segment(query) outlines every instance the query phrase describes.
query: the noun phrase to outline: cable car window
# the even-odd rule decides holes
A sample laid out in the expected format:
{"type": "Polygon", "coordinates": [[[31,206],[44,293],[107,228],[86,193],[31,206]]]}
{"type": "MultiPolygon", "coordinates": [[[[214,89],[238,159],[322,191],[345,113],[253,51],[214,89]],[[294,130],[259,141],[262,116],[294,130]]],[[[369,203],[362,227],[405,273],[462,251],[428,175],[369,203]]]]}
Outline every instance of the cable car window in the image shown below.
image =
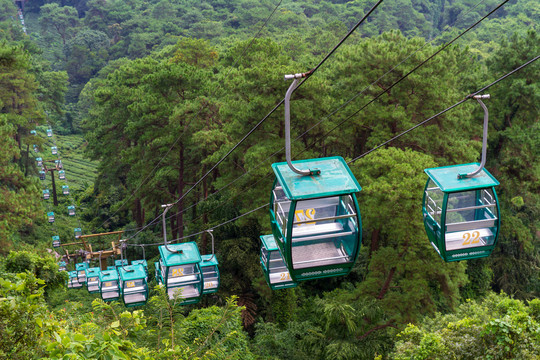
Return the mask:
{"type": "Polygon", "coordinates": [[[444,194],[438,186],[430,179],[426,188],[425,198],[425,202],[424,206],[428,213],[437,223],[437,224],[441,224],[441,216],[444,194]]]}

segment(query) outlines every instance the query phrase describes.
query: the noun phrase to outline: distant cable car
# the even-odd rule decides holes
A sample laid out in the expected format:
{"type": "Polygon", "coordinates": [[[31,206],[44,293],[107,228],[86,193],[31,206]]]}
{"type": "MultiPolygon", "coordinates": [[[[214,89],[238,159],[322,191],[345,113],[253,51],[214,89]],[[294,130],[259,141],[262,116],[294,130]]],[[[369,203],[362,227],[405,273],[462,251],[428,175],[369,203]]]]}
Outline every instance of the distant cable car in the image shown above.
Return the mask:
{"type": "Polygon", "coordinates": [[[59,263],[58,261],[59,271],[66,271],[66,263],[64,261],[60,261],[59,263]]]}
{"type": "Polygon", "coordinates": [[[209,294],[217,292],[219,288],[220,284],[220,277],[218,265],[218,261],[215,255],[214,250],[214,241],[213,230],[207,230],[211,237],[212,241],[212,254],[206,255],[201,255],[202,260],[200,264],[200,268],[203,276],[203,294],[209,294]]]}
{"type": "Polygon", "coordinates": [[[36,135],[36,130],[31,130],[30,133],[32,135],[36,135]]]}
{"type": "Polygon", "coordinates": [[[53,133],[52,129],[50,128],[46,130],[47,135],[48,137],[52,137],[53,133]]]}
{"type": "Polygon", "coordinates": [[[146,260],[133,260],[131,263],[131,265],[142,265],[145,271],[147,278],[148,276],[148,265],[146,260]]]}
{"type": "Polygon", "coordinates": [[[55,146],[51,147],[52,156],[53,155],[57,155],[58,151],[57,152],[57,148],[58,147],[55,146]]]}
{"type": "Polygon", "coordinates": [[[107,270],[116,270],[116,267],[114,266],[109,265],[108,267],[107,265],[107,270]]]}
{"type": "Polygon", "coordinates": [[[55,166],[57,170],[61,170],[63,169],[63,165],[61,161],[62,160],[55,160],[55,166]]]}
{"type": "Polygon", "coordinates": [[[260,237],[262,243],[260,257],[260,263],[268,285],[273,290],[297,287],[297,283],[291,279],[289,271],[285,263],[277,245],[274,236],[272,235],[264,235],[260,237]]]}
{"type": "Polygon", "coordinates": [[[202,294],[202,284],[203,280],[200,268],[200,264],[202,260],[197,246],[195,242],[188,242],[179,244],[158,246],[160,254],[158,274],[160,283],[166,287],[169,299],[174,299],[177,294],[181,297],[181,305],[197,303],[200,299],[202,294]]]}
{"type": "Polygon", "coordinates": [[[55,219],[54,212],[48,212],[47,214],[49,224],[50,223],[54,223],[55,219]]]}
{"type": "Polygon", "coordinates": [[[76,239],[80,238],[81,235],[82,237],[82,229],[80,228],[75,228],[74,231],[74,235],[76,239]]]}
{"type": "Polygon", "coordinates": [[[69,186],[67,185],[62,185],[62,193],[65,195],[69,195],[69,186]]]}
{"type": "Polygon", "coordinates": [[[60,170],[59,172],[58,170],[59,179],[61,180],[65,180],[65,172],[64,170],[60,170]]]}
{"type": "Polygon", "coordinates": [[[115,260],[115,264],[114,264],[116,269],[118,270],[118,268],[122,266],[126,266],[129,265],[127,260],[125,259],[117,259],[119,260],[115,260]]]}
{"type": "Polygon", "coordinates": [[[99,275],[99,279],[100,289],[101,296],[104,301],[112,301],[119,300],[121,294],[121,290],[119,285],[119,281],[118,272],[115,270],[107,270],[105,271],[101,271],[99,275]]]}
{"type": "Polygon", "coordinates": [[[86,279],[86,271],[89,267],[87,262],[81,262],[83,263],[78,263],[76,264],[76,268],[78,280],[81,284],[85,284],[87,280],[86,279]]]}
{"type": "Polygon", "coordinates": [[[33,148],[34,152],[37,152],[35,153],[39,152],[39,147],[38,149],[37,145],[33,144],[33,148]]]}
{"type": "Polygon", "coordinates": [[[500,210],[495,188],[500,183],[484,168],[487,150],[487,140],[488,110],[480,99],[489,97],[489,95],[474,96],[484,109],[484,129],[482,159],[481,164],[476,163],[433,168],[425,170],[429,178],[426,184],[423,200],[423,214],[425,228],[430,242],[442,259],[448,262],[471,259],[489,256],[497,243],[500,225],[500,210]]]}
{"type": "Polygon", "coordinates": [[[77,271],[70,271],[69,273],[68,288],[73,288],[75,289],[82,288],[83,284],[81,284],[78,280],[77,275],[77,271]]]}
{"type": "Polygon", "coordinates": [[[38,167],[42,167],[43,165],[43,161],[41,157],[37,157],[36,160],[37,165],[38,167]]]}
{"type": "Polygon", "coordinates": [[[120,278],[122,293],[122,299],[126,307],[139,306],[146,304],[149,292],[147,282],[147,274],[143,265],[139,263],[139,264],[127,266],[120,266],[118,270],[120,278]]]}
{"type": "Polygon", "coordinates": [[[75,206],[72,205],[67,207],[68,211],[68,215],[71,216],[75,216],[76,212],[75,214],[75,206]]]}
{"type": "Polygon", "coordinates": [[[61,242],[59,236],[55,235],[56,236],[52,236],[52,246],[55,248],[57,248],[61,246],[61,242]]]}
{"type": "Polygon", "coordinates": [[[48,189],[44,189],[42,192],[43,194],[43,198],[44,200],[48,200],[50,197],[49,191],[48,189]]]}
{"type": "Polygon", "coordinates": [[[361,244],[361,221],[356,194],[362,189],[342,157],[336,157],[302,160],[291,162],[290,139],[290,96],[295,88],[299,78],[306,74],[286,75],[285,79],[294,79],[285,96],[285,134],[286,162],[271,164],[276,177],[270,199],[270,216],[272,231],[289,272],[292,281],[299,281],[344,275],[350,272],[357,258],[361,244]]]}
{"type": "Polygon", "coordinates": [[[43,171],[39,171],[39,176],[40,180],[45,180],[46,178],[46,173],[43,171]]]}
{"type": "Polygon", "coordinates": [[[84,271],[86,271],[86,278],[87,288],[89,293],[97,293],[100,291],[99,284],[99,275],[101,271],[99,267],[91,267],[93,268],[88,268],[84,271]]]}

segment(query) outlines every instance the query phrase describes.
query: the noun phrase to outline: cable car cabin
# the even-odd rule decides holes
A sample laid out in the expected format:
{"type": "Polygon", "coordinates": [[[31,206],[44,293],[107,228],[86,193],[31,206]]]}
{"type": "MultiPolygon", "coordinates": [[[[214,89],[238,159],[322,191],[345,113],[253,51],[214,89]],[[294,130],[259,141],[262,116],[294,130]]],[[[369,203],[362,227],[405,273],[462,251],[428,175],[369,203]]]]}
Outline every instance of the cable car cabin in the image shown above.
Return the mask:
{"type": "Polygon", "coordinates": [[[128,265],[128,261],[125,259],[121,260],[115,260],[115,264],[114,264],[117,271],[118,271],[119,268],[123,266],[127,266],[128,265]]]}
{"type": "Polygon", "coordinates": [[[147,279],[148,277],[148,265],[146,260],[133,260],[132,263],[132,265],[142,265],[145,271],[147,279]]]}
{"type": "Polygon", "coordinates": [[[67,185],[62,185],[62,193],[65,195],[69,195],[69,186],[67,185]]]}
{"type": "Polygon", "coordinates": [[[43,165],[43,159],[41,157],[37,157],[36,160],[36,162],[38,167],[42,167],[43,165]]]}
{"type": "Polygon", "coordinates": [[[122,293],[122,299],[126,307],[139,306],[146,304],[149,292],[147,282],[147,274],[142,263],[133,265],[118,268],[120,278],[122,293]]]}
{"type": "Polygon", "coordinates": [[[55,219],[54,212],[48,212],[47,214],[49,224],[50,223],[54,223],[55,219]]]}
{"type": "Polygon", "coordinates": [[[68,211],[68,215],[70,216],[74,216],[75,214],[75,206],[72,205],[67,207],[68,211]]]}
{"type": "Polygon", "coordinates": [[[45,180],[46,178],[46,173],[43,171],[39,171],[39,176],[40,180],[45,180]]]}
{"type": "Polygon", "coordinates": [[[63,261],[62,261],[58,263],[59,267],[59,271],[66,271],[66,263],[63,261]]]}
{"type": "Polygon", "coordinates": [[[72,288],[77,289],[82,288],[83,284],[81,284],[78,280],[77,275],[77,271],[70,271],[69,274],[69,278],[67,286],[68,288],[72,288]]]}
{"type": "Polygon", "coordinates": [[[51,147],[51,151],[52,155],[56,155],[58,153],[57,148],[58,147],[55,146],[51,147]]]}
{"type": "Polygon", "coordinates": [[[291,162],[300,168],[320,170],[320,174],[307,176],[298,175],[291,170],[286,162],[271,164],[276,176],[270,201],[270,214],[272,230],[293,282],[348,274],[356,261],[361,244],[361,222],[356,195],[354,195],[362,189],[342,157],[338,157],[302,160],[291,162]]]}
{"type": "Polygon", "coordinates": [[[99,275],[101,271],[99,267],[92,267],[94,268],[89,268],[85,270],[86,272],[86,278],[87,288],[89,293],[97,293],[100,291],[99,284],[99,275]]]}
{"type": "Polygon", "coordinates": [[[298,283],[291,279],[289,271],[285,263],[277,245],[274,236],[272,235],[264,235],[260,236],[262,244],[261,243],[260,263],[268,285],[272,290],[296,287],[298,283]]]}
{"type": "Polygon", "coordinates": [[[498,236],[500,224],[498,199],[494,187],[500,184],[486,169],[482,169],[475,177],[457,179],[459,175],[476,170],[480,164],[466,164],[427,169],[425,171],[429,177],[425,188],[423,200],[423,215],[426,232],[431,243],[443,260],[448,262],[471,259],[489,256],[496,244],[498,236]]]}
{"type": "Polygon", "coordinates": [[[81,284],[85,284],[87,280],[86,277],[86,270],[89,268],[88,263],[84,262],[80,263],[78,263],[76,264],[76,268],[78,280],[81,284]]]}
{"type": "Polygon", "coordinates": [[[61,180],[65,180],[65,171],[61,170],[59,172],[58,170],[59,179],[61,180]]]}
{"type": "Polygon", "coordinates": [[[57,170],[61,170],[63,169],[63,165],[61,161],[62,160],[55,160],[55,166],[57,170]]]}
{"type": "Polygon", "coordinates": [[[35,153],[39,152],[39,147],[38,149],[37,145],[33,144],[33,148],[34,152],[37,152],[35,153]]]}
{"type": "Polygon", "coordinates": [[[101,298],[105,301],[112,301],[119,300],[121,294],[121,290],[119,285],[119,281],[118,272],[115,270],[107,270],[105,271],[101,271],[99,275],[99,289],[101,294],[101,298]]]}
{"type": "Polygon", "coordinates": [[[114,266],[107,266],[107,270],[116,270],[116,267],[114,266]]]}
{"type": "Polygon", "coordinates": [[[61,246],[61,242],[59,236],[52,236],[52,244],[53,248],[57,248],[61,246]]]}
{"type": "Polygon", "coordinates": [[[197,246],[195,242],[188,242],[179,244],[159,246],[160,257],[158,270],[162,283],[165,285],[169,299],[173,299],[177,296],[182,299],[180,305],[193,304],[199,302],[202,292],[203,284],[203,280],[200,268],[200,263],[202,259],[197,246]]]}
{"type": "Polygon", "coordinates": [[[161,271],[160,267],[159,262],[156,262],[154,263],[155,267],[155,278],[158,285],[162,285],[164,284],[163,279],[161,276],[161,271]]]}
{"type": "Polygon", "coordinates": [[[46,130],[47,134],[48,137],[52,137],[53,131],[52,133],[52,128],[51,130],[50,128],[46,130]]]}
{"type": "Polygon", "coordinates": [[[74,235],[76,239],[80,238],[81,235],[82,237],[82,229],[80,228],[75,228],[74,231],[74,235]]]}
{"type": "Polygon", "coordinates": [[[200,268],[203,276],[203,294],[209,294],[217,292],[219,288],[220,284],[220,278],[218,266],[218,261],[215,255],[212,254],[208,255],[201,255],[202,260],[200,264],[200,268]]]}
{"type": "Polygon", "coordinates": [[[50,194],[48,189],[46,189],[42,191],[43,195],[43,199],[46,200],[48,200],[50,198],[50,194]]]}
{"type": "Polygon", "coordinates": [[[31,130],[30,133],[32,135],[36,135],[36,130],[31,130]]]}

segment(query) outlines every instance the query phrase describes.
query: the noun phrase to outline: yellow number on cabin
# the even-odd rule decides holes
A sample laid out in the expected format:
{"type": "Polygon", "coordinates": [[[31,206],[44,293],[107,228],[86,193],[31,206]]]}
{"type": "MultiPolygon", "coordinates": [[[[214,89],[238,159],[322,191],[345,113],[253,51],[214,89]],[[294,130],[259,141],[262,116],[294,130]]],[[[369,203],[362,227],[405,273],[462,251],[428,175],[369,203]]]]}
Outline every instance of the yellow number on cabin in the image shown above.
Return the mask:
{"type": "Polygon", "coordinates": [[[185,275],[183,273],[183,268],[179,268],[177,269],[172,269],[172,277],[177,277],[185,275]]]}
{"type": "Polygon", "coordinates": [[[135,282],[133,281],[129,281],[127,282],[126,283],[126,287],[130,288],[135,286],[135,282]]]}
{"type": "MultiPolygon", "coordinates": [[[[309,220],[314,220],[316,211],[314,208],[310,208],[305,210],[296,210],[295,213],[296,220],[297,222],[309,220]]],[[[309,223],[304,223],[307,225],[315,224],[315,222],[311,222],[309,223]]],[[[303,224],[298,224],[301,225],[303,224]]]]}
{"type": "Polygon", "coordinates": [[[463,235],[464,242],[463,240],[462,246],[470,245],[471,244],[475,244],[479,242],[480,240],[480,232],[478,231],[473,231],[472,236],[471,233],[467,232],[466,231],[463,235]]]}
{"type": "Polygon", "coordinates": [[[291,280],[290,276],[288,272],[284,273],[280,273],[280,281],[284,281],[291,280]]]}

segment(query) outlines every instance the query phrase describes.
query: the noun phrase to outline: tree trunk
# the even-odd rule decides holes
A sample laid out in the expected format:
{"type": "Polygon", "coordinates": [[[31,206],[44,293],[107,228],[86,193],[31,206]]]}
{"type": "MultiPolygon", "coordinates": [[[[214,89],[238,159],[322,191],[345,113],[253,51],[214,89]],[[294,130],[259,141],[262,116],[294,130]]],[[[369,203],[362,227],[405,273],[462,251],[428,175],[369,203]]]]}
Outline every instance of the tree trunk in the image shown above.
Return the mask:
{"type": "Polygon", "coordinates": [[[141,203],[139,198],[135,198],[134,203],[134,217],[138,227],[142,227],[143,225],[143,218],[141,208],[141,203]]]}

